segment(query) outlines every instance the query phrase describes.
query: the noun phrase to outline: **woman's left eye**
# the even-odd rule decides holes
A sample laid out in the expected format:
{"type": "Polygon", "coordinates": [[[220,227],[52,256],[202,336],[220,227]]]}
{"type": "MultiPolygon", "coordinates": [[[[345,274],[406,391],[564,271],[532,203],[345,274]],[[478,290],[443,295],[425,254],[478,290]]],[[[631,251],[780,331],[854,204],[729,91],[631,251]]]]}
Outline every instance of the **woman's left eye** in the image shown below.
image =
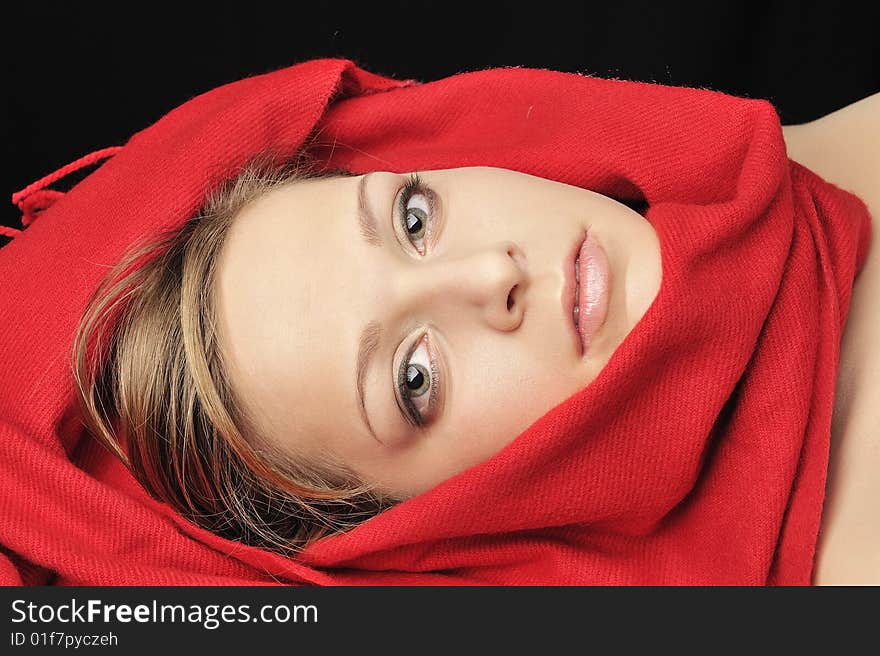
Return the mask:
{"type": "Polygon", "coordinates": [[[430,232],[429,227],[432,211],[431,192],[421,181],[417,174],[412,174],[408,182],[400,194],[398,213],[401,225],[408,239],[416,248],[422,256],[426,253],[424,241],[426,233],[430,232]]]}

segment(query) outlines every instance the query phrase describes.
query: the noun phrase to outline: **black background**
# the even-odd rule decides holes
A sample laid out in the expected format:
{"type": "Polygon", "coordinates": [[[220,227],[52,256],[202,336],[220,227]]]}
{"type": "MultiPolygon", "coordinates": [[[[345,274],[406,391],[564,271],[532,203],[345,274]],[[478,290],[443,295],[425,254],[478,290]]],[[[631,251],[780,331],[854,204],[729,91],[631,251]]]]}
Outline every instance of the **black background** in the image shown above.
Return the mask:
{"type": "MultiPolygon", "coordinates": [[[[392,77],[430,81],[459,72],[497,66],[539,67],[608,77],[708,88],[742,96],[771,100],[785,125],[812,120],[880,90],[880,46],[876,2],[746,2],[656,3],[619,0],[603,3],[532,0],[520,3],[440,2],[290,2],[178,3],[161,4],[11,3],[5,11],[8,111],[6,138],[11,171],[7,195],[93,150],[124,143],[129,137],[188,99],[222,84],[317,57],[349,57],[368,70],[392,77]]],[[[89,167],[51,186],[64,191],[94,169],[89,167]]],[[[9,201],[1,223],[20,227],[20,213],[9,201]]]]}

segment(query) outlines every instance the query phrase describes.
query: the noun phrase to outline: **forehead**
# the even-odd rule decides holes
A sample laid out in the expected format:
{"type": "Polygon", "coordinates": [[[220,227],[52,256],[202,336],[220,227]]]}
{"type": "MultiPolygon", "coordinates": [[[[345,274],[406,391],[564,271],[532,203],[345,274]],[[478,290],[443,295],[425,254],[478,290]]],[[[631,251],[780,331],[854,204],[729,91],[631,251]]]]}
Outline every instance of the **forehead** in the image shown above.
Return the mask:
{"type": "Polygon", "coordinates": [[[231,226],[217,262],[215,289],[217,329],[232,386],[266,435],[286,436],[294,425],[304,432],[314,433],[322,428],[318,416],[312,417],[310,411],[325,402],[322,382],[344,375],[342,357],[325,336],[341,333],[332,320],[336,301],[331,291],[338,288],[338,258],[340,222],[346,217],[351,180],[340,178],[298,181],[275,189],[244,208],[231,226]]]}

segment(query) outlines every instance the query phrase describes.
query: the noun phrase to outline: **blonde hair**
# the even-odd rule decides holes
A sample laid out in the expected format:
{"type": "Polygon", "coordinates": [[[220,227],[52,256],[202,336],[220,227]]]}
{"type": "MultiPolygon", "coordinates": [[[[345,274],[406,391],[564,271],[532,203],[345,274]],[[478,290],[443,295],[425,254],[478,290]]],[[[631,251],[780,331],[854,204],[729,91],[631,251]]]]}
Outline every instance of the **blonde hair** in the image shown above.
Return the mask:
{"type": "Polygon", "coordinates": [[[310,178],[347,175],[347,171],[320,172],[316,162],[301,154],[287,161],[267,150],[248,161],[235,178],[208,192],[201,210],[178,229],[166,230],[148,241],[136,243],[108,273],[90,299],[76,330],[71,361],[84,424],[100,443],[121,460],[151,496],[170,505],[195,524],[227,538],[291,556],[322,536],[346,531],[400,500],[371,489],[339,463],[298,461],[272,447],[256,430],[256,423],[232,388],[215,328],[215,266],[230,227],[243,208],[272,189],[310,178]]]}

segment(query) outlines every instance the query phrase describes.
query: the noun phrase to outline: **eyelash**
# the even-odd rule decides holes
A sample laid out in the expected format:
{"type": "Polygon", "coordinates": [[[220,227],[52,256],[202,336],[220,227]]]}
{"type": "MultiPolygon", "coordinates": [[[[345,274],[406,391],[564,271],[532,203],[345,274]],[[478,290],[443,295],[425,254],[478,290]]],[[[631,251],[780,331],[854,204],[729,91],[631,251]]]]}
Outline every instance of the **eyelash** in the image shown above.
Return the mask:
{"type": "MultiPolygon", "coordinates": [[[[404,415],[411,424],[417,427],[421,427],[428,423],[416,407],[406,385],[407,379],[407,371],[412,362],[413,356],[425,337],[426,333],[422,333],[409,349],[402,359],[397,372],[397,389],[402,400],[404,415]]],[[[434,208],[433,193],[422,181],[418,173],[411,173],[407,182],[401,191],[398,206],[398,220],[405,234],[409,234],[406,226],[407,206],[414,195],[422,195],[427,199],[429,212],[427,216],[429,223],[433,221],[434,208]]],[[[430,373],[428,407],[430,415],[437,404],[437,392],[440,382],[440,377],[436,357],[431,349],[427,347],[430,363],[430,373]]],[[[430,231],[426,225],[426,236],[421,239],[426,238],[430,231]]],[[[415,246],[421,255],[425,254],[415,246]]]]}

